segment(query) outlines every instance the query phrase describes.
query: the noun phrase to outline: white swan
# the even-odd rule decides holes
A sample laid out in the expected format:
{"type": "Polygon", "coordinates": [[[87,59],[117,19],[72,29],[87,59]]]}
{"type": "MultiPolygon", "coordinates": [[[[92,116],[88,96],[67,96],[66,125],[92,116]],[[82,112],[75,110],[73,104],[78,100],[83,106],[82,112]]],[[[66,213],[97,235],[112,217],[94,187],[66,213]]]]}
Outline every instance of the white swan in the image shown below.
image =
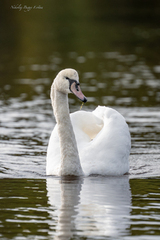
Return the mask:
{"type": "Polygon", "coordinates": [[[73,93],[83,102],[88,101],[81,91],[79,84],[79,80],[78,73],[73,69],[66,69],[59,72],[54,81],[51,87],[51,98],[55,116],[57,123],[52,132],[49,142],[47,152],[47,158],[46,171],[47,175],[59,175],[57,176],[69,175],[82,176],[80,175],[88,176],[92,174],[109,175],[121,175],[127,173],[129,169],[129,158],[131,143],[130,135],[128,127],[122,115],[112,108],[98,106],[93,112],[80,111],[70,114],[69,115],[68,97],[68,93],[73,93]]]}

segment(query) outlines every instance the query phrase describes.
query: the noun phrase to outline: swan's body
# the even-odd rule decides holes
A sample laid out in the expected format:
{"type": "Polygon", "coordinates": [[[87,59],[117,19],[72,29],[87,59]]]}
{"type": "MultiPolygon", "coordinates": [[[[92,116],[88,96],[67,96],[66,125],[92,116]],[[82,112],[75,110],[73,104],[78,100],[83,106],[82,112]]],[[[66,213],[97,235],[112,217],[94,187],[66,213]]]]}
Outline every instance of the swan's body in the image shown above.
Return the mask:
{"type": "Polygon", "coordinates": [[[122,115],[115,110],[107,107],[98,107],[92,112],[79,111],[71,114],[69,114],[68,101],[68,97],[69,89],[80,99],[85,102],[86,100],[79,87],[72,86],[76,80],[79,86],[78,75],[74,69],[67,69],[61,71],[57,76],[51,88],[51,98],[57,123],[51,135],[49,142],[47,153],[47,165],[46,169],[47,175],[74,175],[79,176],[83,175],[87,176],[92,174],[109,175],[121,175],[127,173],[129,169],[129,158],[131,142],[128,126],[125,121],[122,115]]]}

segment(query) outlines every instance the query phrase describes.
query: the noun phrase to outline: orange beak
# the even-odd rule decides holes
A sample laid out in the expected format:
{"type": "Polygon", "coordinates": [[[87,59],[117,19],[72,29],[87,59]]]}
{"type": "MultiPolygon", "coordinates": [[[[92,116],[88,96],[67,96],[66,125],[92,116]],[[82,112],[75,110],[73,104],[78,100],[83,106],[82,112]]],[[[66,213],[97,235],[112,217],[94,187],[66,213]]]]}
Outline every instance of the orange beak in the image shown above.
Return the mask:
{"type": "Polygon", "coordinates": [[[76,96],[78,97],[76,98],[78,98],[83,102],[85,102],[83,103],[87,102],[87,99],[82,92],[80,88],[79,83],[73,82],[70,87],[71,92],[76,96]]]}

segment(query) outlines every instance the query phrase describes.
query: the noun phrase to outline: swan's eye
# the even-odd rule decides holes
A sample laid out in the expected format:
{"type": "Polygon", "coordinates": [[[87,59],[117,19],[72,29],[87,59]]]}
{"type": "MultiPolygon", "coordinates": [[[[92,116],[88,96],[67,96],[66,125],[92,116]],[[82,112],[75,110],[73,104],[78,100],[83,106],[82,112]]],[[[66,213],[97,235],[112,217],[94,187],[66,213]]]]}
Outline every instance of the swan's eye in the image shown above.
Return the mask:
{"type": "Polygon", "coordinates": [[[77,83],[76,82],[76,86],[75,86],[77,91],[79,91],[78,85],[79,86],[81,84],[77,83]]]}
{"type": "Polygon", "coordinates": [[[79,87],[78,86],[81,84],[75,80],[73,79],[70,79],[71,78],[65,77],[66,80],[69,80],[69,88],[71,92],[72,92],[71,88],[74,87],[76,91],[79,91],[79,87]],[[73,86],[71,87],[71,86],[73,86]]]}

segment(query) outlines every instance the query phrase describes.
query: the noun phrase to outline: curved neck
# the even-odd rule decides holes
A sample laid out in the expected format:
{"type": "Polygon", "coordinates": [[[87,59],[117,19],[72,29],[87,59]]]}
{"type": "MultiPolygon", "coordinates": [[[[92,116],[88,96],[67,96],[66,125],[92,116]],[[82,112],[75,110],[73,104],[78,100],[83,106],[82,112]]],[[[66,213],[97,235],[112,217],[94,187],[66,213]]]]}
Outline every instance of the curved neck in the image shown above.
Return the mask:
{"type": "Polygon", "coordinates": [[[60,144],[61,160],[61,164],[60,175],[74,175],[78,176],[83,175],[83,173],[80,162],[78,152],[76,141],[73,129],[70,118],[69,112],[68,99],[68,95],[58,91],[54,88],[54,97],[53,104],[56,121],[57,121],[59,138],[60,144]]]}

